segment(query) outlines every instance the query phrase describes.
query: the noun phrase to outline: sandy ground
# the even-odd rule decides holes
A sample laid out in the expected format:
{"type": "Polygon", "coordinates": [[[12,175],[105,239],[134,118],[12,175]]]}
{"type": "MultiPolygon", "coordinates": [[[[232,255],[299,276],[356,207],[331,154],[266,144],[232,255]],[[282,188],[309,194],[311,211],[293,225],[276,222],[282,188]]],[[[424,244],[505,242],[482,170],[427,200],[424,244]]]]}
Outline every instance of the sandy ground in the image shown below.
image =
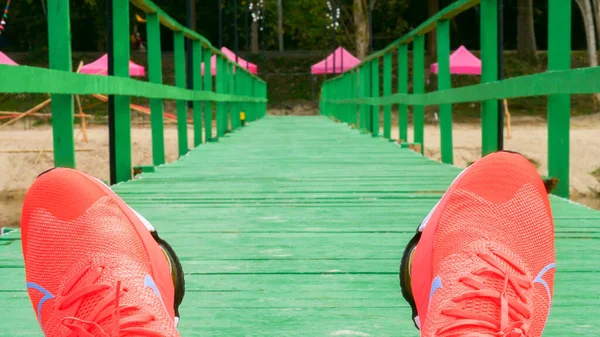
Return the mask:
{"type": "MultiPolygon", "coordinates": [[[[22,124],[10,129],[0,129],[0,151],[15,150],[35,150],[39,152],[23,153],[0,153],[0,227],[18,225],[20,207],[25,192],[39,173],[53,167],[53,152],[40,152],[38,151],[52,149],[52,131],[49,126],[37,127],[24,131],[22,124]]],[[[91,149],[91,151],[76,151],[76,164],[77,168],[106,181],[109,179],[108,127],[104,126],[96,126],[88,130],[88,143],[84,143],[78,129],[76,129],[76,149],[91,149]]],[[[133,127],[132,132],[132,159],[133,165],[152,165],[151,136],[150,127],[133,127]]],[[[166,125],[165,134],[166,162],[176,161],[178,155],[178,140],[176,127],[166,125]]],[[[188,139],[190,148],[193,147],[193,131],[188,128],[188,139]]]]}
{"type": "MultiPolygon", "coordinates": [[[[572,118],[570,153],[571,166],[570,182],[572,194],[572,199],[594,208],[600,209],[600,181],[590,173],[600,168],[600,114],[589,116],[572,118]]],[[[505,139],[505,149],[520,152],[536,164],[541,175],[547,175],[547,125],[545,121],[528,118],[517,119],[512,122],[512,139],[505,139]]],[[[477,124],[455,124],[453,127],[454,165],[465,168],[469,162],[473,162],[481,157],[481,127],[477,124]]],[[[441,157],[440,148],[440,131],[438,125],[427,125],[425,132],[425,154],[429,157],[439,161],[441,157]]],[[[392,137],[398,139],[398,128],[392,130],[392,137]]],[[[413,132],[409,127],[409,140],[413,140],[413,132]]]]}
{"type": "MultiPolygon", "coordinates": [[[[51,128],[47,126],[25,129],[23,124],[7,129],[0,129],[0,226],[14,226],[18,225],[22,200],[25,192],[39,173],[53,166],[53,153],[39,151],[52,149],[52,137],[51,128]],[[36,150],[29,153],[1,153],[8,150],[36,150]]],[[[600,182],[590,173],[600,167],[600,114],[581,118],[573,118],[571,138],[571,184],[573,192],[573,199],[600,210],[600,182]]],[[[539,164],[538,170],[545,176],[547,169],[547,129],[545,121],[516,118],[512,128],[512,139],[505,140],[506,148],[520,152],[539,164]]],[[[78,168],[103,180],[109,179],[108,159],[108,131],[106,126],[96,126],[88,130],[89,143],[84,143],[76,129],[76,149],[91,149],[91,151],[76,151],[76,163],[78,168]]],[[[455,165],[463,167],[480,157],[481,147],[481,130],[478,124],[455,124],[453,130],[455,165]]],[[[132,128],[132,159],[134,165],[148,165],[152,164],[151,147],[151,135],[149,126],[132,128]]],[[[440,159],[440,140],[439,127],[435,125],[427,125],[425,134],[426,155],[436,160],[440,159]]],[[[177,157],[177,130],[172,126],[167,126],[165,132],[165,141],[167,162],[175,161],[177,157]]],[[[188,139],[192,148],[193,131],[188,128],[188,139]]],[[[393,138],[398,138],[398,130],[394,129],[392,134],[393,138]]],[[[409,140],[413,139],[410,129],[409,140]]]]}

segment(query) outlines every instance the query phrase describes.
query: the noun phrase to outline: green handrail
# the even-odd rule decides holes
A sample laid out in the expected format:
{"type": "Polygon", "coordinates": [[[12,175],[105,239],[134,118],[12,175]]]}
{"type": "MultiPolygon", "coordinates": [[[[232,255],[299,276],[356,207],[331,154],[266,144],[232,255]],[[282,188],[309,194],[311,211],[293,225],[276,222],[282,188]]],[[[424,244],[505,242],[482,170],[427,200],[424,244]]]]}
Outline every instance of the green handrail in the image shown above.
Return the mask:
{"type": "Polygon", "coordinates": [[[467,102],[482,102],[482,156],[498,150],[498,100],[521,97],[548,96],[548,176],[559,178],[559,183],[554,193],[563,197],[569,198],[569,150],[570,94],[588,94],[600,92],[600,68],[571,69],[571,1],[559,0],[548,0],[549,16],[549,26],[548,71],[541,73],[498,81],[498,0],[460,0],[447,7],[418,27],[380,51],[369,56],[354,68],[325,82],[322,88],[320,107],[321,113],[354,126],[362,131],[377,135],[381,106],[384,112],[383,136],[389,140],[392,120],[390,113],[391,105],[397,105],[399,137],[402,142],[408,142],[408,107],[413,106],[414,143],[419,144],[424,152],[425,137],[424,130],[424,116],[425,106],[440,105],[441,156],[443,162],[453,164],[452,119],[452,104],[467,102]],[[449,59],[450,55],[450,20],[461,13],[477,5],[480,5],[480,15],[482,72],[481,84],[458,88],[451,88],[449,59]],[[437,29],[438,91],[425,93],[425,34],[437,29]],[[398,77],[397,93],[391,92],[390,86],[392,74],[390,62],[397,53],[398,77]],[[383,96],[378,95],[380,80],[371,74],[374,68],[378,71],[378,59],[384,59],[383,96]],[[413,92],[408,92],[409,73],[408,50],[411,44],[413,48],[413,92]],[[374,82],[368,82],[369,75],[374,82]]]}
{"type": "Polygon", "coordinates": [[[115,96],[115,182],[127,181],[132,178],[130,96],[150,98],[153,162],[154,166],[164,164],[165,160],[163,100],[176,100],[179,144],[179,155],[184,156],[188,152],[187,125],[187,101],[193,101],[194,146],[214,140],[212,133],[213,115],[213,103],[217,106],[218,137],[241,127],[240,112],[247,111],[247,121],[257,120],[266,114],[266,83],[229,59],[202,36],[178,23],[149,0],[113,0],[112,20],[114,53],[114,76],[99,76],[74,73],[72,69],[71,53],[70,8],[69,0],[48,0],[48,18],[50,69],[21,66],[17,67],[0,65],[0,72],[5,80],[0,82],[0,93],[50,93],[52,100],[52,123],[54,142],[54,166],[75,168],[74,119],[73,95],[100,94],[115,96]],[[146,13],[147,29],[149,83],[129,78],[129,65],[130,3],[146,13]],[[162,77],[162,58],[160,30],[161,23],[174,33],[175,86],[164,85],[162,77]],[[186,89],[185,39],[192,40],[193,70],[193,90],[186,89]],[[213,56],[217,59],[218,71],[216,92],[213,88],[211,61],[213,56]]]}

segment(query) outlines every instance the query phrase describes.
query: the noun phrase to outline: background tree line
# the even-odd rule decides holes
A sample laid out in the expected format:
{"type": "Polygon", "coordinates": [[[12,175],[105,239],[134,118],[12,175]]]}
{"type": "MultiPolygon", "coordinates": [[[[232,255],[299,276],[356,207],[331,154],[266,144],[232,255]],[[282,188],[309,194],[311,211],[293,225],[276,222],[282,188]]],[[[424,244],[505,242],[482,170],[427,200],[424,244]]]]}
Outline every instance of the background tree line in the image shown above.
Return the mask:
{"type": "MultiPolygon", "coordinates": [[[[384,47],[405,33],[416,27],[440,9],[450,4],[454,0],[337,0],[340,5],[341,15],[337,38],[334,43],[332,30],[327,28],[327,0],[265,0],[264,47],[268,50],[277,50],[279,46],[279,34],[283,35],[285,50],[332,50],[335,45],[343,45],[360,56],[367,54],[370,44],[376,50],[384,47]],[[278,6],[281,2],[283,30],[278,29],[278,6]],[[372,18],[372,34],[368,21],[370,9],[372,18]]],[[[547,1],[519,0],[505,0],[505,49],[518,50],[520,55],[527,58],[535,58],[536,49],[545,50],[547,43],[547,1]]],[[[0,49],[11,51],[26,51],[43,54],[47,43],[47,31],[45,13],[45,0],[13,1],[5,33],[0,36],[0,49]]],[[[104,51],[105,39],[105,0],[71,0],[72,45],[75,51],[104,51]]],[[[234,34],[238,33],[240,50],[255,50],[263,46],[263,41],[258,42],[258,23],[253,26],[248,10],[249,0],[238,0],[238,31],[234,32],[233,0],[221,0],[223,12],[223,44],[233,48],[234,34]]],[[[600,36],[600,25],[593,25],[600,19],[599,0],[574,0],[577,4],[573,9],[573,49],[596,49],[596,41],[600,36]]],[[[479,25],[479,12],[476,6],[452,21],[452,48],[462,44],[472,49],[479,49],[479,29],[472,28],[479,25]]],[[[218,0],[197,0],[197,30],[216,45],[218,38],[218,0]]],[[[158,5],[180,22],[186,22],[186,0],[154,0],[158,5]]],[[[172,35],[165,29],[162,40],[164,50],[172,50],[172,35]]],[[[428,46],[430,53],[434,55],[435,39],[429,39],[428,46]]],[[[132,24],[137,9],[132,9],[132,24]]],[[[141,23],[140,30],[145,31],[141,23]]]]}

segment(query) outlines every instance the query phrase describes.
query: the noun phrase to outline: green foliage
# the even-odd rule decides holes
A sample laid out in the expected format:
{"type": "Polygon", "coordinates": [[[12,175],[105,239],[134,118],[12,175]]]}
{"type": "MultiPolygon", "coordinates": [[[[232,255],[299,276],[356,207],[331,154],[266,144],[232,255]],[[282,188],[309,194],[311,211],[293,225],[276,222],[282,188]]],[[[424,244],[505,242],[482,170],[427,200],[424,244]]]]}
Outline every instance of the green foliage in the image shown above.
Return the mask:
{"type": "MultiPolygon", "coordinates": [[[[285,45],[287,50],[305,49],[310,50],[331,50],[333,43],[333,35],[331,30],[327,30],[327,0],[283,0],[284,14],[285,45]]],[[[0,48],[4,51],[26,51],[31,53],[34,62],[41,61],[47,57],[47,31],[44,7],[48,0],[21,0],[12,2],[9,19],[5,32],[0,37],[0,48]]],[[[427,19],[427,0],[376,0],[372,15],[373,21],[374,50],[382,48],[427,19]]],[[[70,0],[71,7],[72,47],[77,51],[103,51],[105,44],[105,0],[70,0]]],[[[479,29],[472,29],[473,25],[479,26],[479,12],[474,9],[463,14],[452,21],[452,48],[464,43],[471,49],[479,49],[479,29]]],[[[197,0],[197,30],[216,45],[218,33],[218,0],[197,0]]],[[[354,16],[353,0],[337,0],[343,4],[339,28],[337,32],[337,44],[341,44],[353,52],[355,41],[354,16]]],[[[277,1],[265,0],[265,15],[266,19],[264,33],[266,48],[272,50],[277,48],[277,1]]],[[[505,0],[505,45],[507,49],[516,48],[516,0],[505,0]]],[[[223,43],[232,48],[235,34],[234,27],[233,0],[221,0],[223,12],[223,43]]],[[[547,37],[547,7],[544,1],[535,4],[536,33],[540,50],[545,49],[547,37]]],[[[179,22],[186,23],[186,0],[152,0],[179,22]]],[[[238,25],[239,44],[242,50],[249,39],[245,25],[249,0],[238,0],[238,25]]],[[[574,23],[573,48],[578,49],[586,48],[580,15],[574,15],[574,23]]],[[[163,49],[172,50],[172,34],[163,29],[163,49]]],[[[440,8],[448,5],[454,0],[440,0],[440,8]]],[[[140,11],[132,9],[132,17],[140,11]]]]}
{"type": "Polygon", "coordinates": [[[301,49],[314,49],[322,45],[325,34],[330,32],[326,29],[328,22],[325,14],[327,10],[326,2],[319,0],[302,0],[298,1],[290,1],[286,3],[285,29],[285,33],[297,40],[298,47],[301,49]]]}
{"type": "Polygon", "coordinates": [[[390,43],[408,31],[408,23],[406,15],[406,11],[409,5],[409,0],[389,0],[381,1],[378,0],[373,11],[373,21],[374,41],[381,41],[383,45],[390,43]]]}

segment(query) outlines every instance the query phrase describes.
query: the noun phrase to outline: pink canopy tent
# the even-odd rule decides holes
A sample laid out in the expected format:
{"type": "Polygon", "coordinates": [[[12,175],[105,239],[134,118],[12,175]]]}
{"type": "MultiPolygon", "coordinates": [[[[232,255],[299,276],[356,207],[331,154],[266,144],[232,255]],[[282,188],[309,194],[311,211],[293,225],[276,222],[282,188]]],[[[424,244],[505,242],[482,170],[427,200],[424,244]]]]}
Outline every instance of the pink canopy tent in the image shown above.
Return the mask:
{"type": "MultiPolygon", "coordinates": [[[[464,46],[460,46],[455,52],[451,54],[450,59],[450,70],[451,74],[481,75],[482,69],[482,62],[466,48],[464,46]]],[[[431,72],[437,74],[438,72],[438,63],[431,64],[431,72]]]]}
{"type": "MultiPolygon", "coordinates": [[[[101,75],[107,75],[108,71],[108,56],[109,55],[105,54],[95,61],[82,67],[80,73],[86,74],[101,75]]],[[[145,76],[145,68],[142,66],[130,61],[129,66],[130,76],[135,77],[141,77],[145,76]]]]}
{"type": "Polygon", "coordinates": [[[360,63],[360,60],[353,55],[345,49],[343,47],[339,47],[331,54],[326,58],[311,67],[311,71],[313,75],[337,73],[341,73],[346,71],[354,67],[360,63]]]}
{"type": "MultiPolygon", "coordinates": [[[[242,67],[246,69],[253,74],[258,74],[258,67],[257,65],[247,61],[238,56],[237,59],[237,63],[242,67]]],[[[236,61],[236,54],[227,48],[222,46],[221,52],[228,58],[234,62],[236,61]]],[[[217,69],[216,62],[216,55],[211,56],[211,72],[212,76],[216,76],[217,69]]],[[[204,62],[201,66],[202,71],[202,75],[204,75],[204,62]]]]}
{"type": "Polygon", "coordinates": [[[6,65],[10,65],[17,66],[18,64],[11,59],[5,54],[0,51],[0,64],[6,65]]]}
{"type": "MultiPolygon", "coordinates": [[[[258,69],[257,65],[247,61],[237,56],[237,63],[241,66],[246,69],[253,74],[257,74],[258,73],[258,69]]],[[[229,59],[235,62],[236,62],[236,54],[227,48],[222,46],[221,50],[229,59]]]]}

